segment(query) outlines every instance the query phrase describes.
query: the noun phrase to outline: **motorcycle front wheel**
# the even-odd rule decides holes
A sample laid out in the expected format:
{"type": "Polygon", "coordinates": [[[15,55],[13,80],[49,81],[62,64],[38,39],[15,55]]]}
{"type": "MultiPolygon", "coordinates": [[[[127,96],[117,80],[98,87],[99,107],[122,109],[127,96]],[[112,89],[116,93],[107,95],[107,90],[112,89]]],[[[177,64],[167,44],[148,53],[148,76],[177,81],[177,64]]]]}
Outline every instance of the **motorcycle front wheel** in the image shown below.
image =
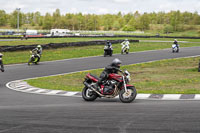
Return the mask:
{"type": "Polygon", "coordinates": [[[93,91],[87,87],[84,87],[82,91],[82,98],[86,101],[94,101],[97,97],[98,95],[93,91]]]}
{"type": "Polygon", "coordinates": [[[104,51],[104,57],[106,57],[107,53],[108,52],[104,51]]]}
{"type": "Polygon", "coordinates": [[[36,64],[38,64],[38,63],[40,59],[39,57],[36,57],[33,62],[36,64]]]}
{"type": "Polygon", "coordinates": [[[134,88],[136,87],[127,87],[127,92],[125,92],[125,89],[121,90],[119,94],[119,99],[120,97],[121,102],[125,103],[129,103],[133,101],[134,100],[135,100],[137,93],[136,89],[134,88]]]}
{"type": "Polygon", "coordinates": [[[32,58],[30,58],[28,62],[28,64],[29,66],[32,62],[32,58]]]}
{"type": "Polygon", "coordinates": [[[123,54],[123,50],[121,50],[121,54],[123,54]]]}
{"type": "Polygon", "coordinates": [[[110,53],[110,56],[112,56],[112,50],[110,53]]]}

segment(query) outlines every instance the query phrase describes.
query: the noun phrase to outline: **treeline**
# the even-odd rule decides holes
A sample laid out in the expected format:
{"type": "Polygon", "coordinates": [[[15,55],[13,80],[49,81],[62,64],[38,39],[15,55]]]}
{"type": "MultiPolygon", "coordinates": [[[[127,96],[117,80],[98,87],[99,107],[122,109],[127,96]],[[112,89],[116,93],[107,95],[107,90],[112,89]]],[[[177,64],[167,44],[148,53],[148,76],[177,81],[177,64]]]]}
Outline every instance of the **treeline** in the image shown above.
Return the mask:
{"type": "MultiPolygon", "coordinates": [[[[20,20],[20,26],[26,27],[26,25],[36,26],[39,29],[44,29],[61,28],[73,30],[93,30],[91,31],[98,30],[116,30],[131,31],[140,30],[144,31],[145,30],[149,30],[151,24],[160,24],[164,26],[163,28],[164,32],[181,31],[191,29],[196,25],[200,25],[200,15],[198,15],[198,12],[192,13],[188,12],[172,11],[167,13],[163,12],[154,13],[144,13],[142,14],[137,11],[133,13],[123,14],[120,12],[117,14],[107,14],[99,15],[91,14],[87,14],[77,13],[79,14],[66,13],[65,15],[61,15],[60,10],[56,8],[56,10],[53,14],[47,13],[42,16],[40,12],[28,13],[24,13],[20,12],[19,16],[20,20]],[[187,28],[184,26],[187,25],[187,28]]],[[[0,26],[4,26],[8,25],[13,28],[17,28],[17,16],[18,12],[14,11],[8,15],[4,10],[0,10],[0,26]]]]}

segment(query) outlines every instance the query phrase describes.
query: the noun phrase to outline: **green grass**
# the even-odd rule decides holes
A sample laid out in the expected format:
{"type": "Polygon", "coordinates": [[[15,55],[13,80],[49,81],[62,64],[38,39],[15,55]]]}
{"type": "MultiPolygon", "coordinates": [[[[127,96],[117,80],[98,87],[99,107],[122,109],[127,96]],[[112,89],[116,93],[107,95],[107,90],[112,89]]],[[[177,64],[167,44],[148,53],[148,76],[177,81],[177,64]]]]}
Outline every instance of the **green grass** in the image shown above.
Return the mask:
{"type": "MultiPolygon", "coordinates": [[[[97,56],[103,55],[103,50],[104,46],[102,45],[95,45],[93,46],[73,47],[62,48],[56,49],[43,50],[43,54],[41,60],[42,61],[49,61],[65,59],[76,58],[80,57],[97,56]]],[[[163,43],[157,42],[142,42],[138,43],[131,43],[130,46],[130,52],[134,52],[150,50],[156,50],[160,49],[171,48],[171,43],[167,42],[161,42],[163,43]]],[[[24,63],[28,62],[29,56],[30,56],[30,52],[28,51],[20,51],[16,52],[3,52],[4,56],[3,58],[4,64],[9,64],[24,63]]],[[[121,45],[119,44],[114,44],[113,46],[114,50],[114,54],[119,53],[120,53],[121,49],[121,45]]],[[[200,46],[200,44],[196,43],[184,43],[180,45],[182,46],[180,47],[185,47],[200,46]]]]}
{"type": "MultiPolygon", "coordinates": [[[[173,59],[158,61],[150,63],[146,63],[123,66],[122,69],[127,69],[131,73],[132,79],[130,84],[135,85],[138,92],[141,93],[164,94],[200,94],[200,76],[197,68],[199,62],[199,58],[184,58],[180,59],[173,59]]],[[[26,80],[30,85],[42,88],[57,90],[76,91],[81,91],[83,87],[84,87],[82,83],[86,74],[88,73],[92,73],[99,76],[103,69],[98,69],[96,70],[86,71],[63,75],[47,77],[44,77],[36,79],[26,80]]]]}

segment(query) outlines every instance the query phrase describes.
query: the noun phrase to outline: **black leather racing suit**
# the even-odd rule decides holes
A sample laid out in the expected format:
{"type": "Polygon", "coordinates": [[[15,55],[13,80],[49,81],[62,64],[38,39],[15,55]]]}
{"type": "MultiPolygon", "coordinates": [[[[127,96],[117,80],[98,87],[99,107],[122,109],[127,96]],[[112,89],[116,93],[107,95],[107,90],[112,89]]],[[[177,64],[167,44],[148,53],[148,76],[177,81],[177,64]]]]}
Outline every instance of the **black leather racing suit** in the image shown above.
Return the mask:
{"type": "Polygon", "coordinates": [[[177,41],[174,41],[174,43],[179,50],[179,46],[177,41]]]}
{"type": "Polygon", "coordinates": [[[100,78],[97,83],[98,86],[101,85],[103,81],[107,80],[109,74],[112,73],[118,73],[119,69],[118,67],[110,65],[106,66],[108,67],[105,67],[104,71],[101,73],[100,78]]]}

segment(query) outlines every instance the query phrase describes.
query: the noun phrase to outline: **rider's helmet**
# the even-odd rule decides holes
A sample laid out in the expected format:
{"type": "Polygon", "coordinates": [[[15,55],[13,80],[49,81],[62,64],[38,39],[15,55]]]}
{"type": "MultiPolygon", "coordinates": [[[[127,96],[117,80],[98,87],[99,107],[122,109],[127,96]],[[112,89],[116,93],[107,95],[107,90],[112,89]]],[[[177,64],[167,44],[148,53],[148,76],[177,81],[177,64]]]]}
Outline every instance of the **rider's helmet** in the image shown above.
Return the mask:
{"type": "Polygon", "coordinates": [[[128,41],[128,39],[125,39],[125,41],[128,41]]]}
{"type": "Polygon", "coordinates": [[[111,66],[115,67],[120,68],[120,65],[123,63],[117,58],[116,58],[112,61],[111,66]]]}
{"type": "Polygon", "coordinates": [[[37,48],[40,49],[42,48],[41,45],[37,45],[37,48]]]}
{"type": "Polygon", "coordinates": [[[175,39],[173,40],[177,42],[177,39],[175,39]]]}

